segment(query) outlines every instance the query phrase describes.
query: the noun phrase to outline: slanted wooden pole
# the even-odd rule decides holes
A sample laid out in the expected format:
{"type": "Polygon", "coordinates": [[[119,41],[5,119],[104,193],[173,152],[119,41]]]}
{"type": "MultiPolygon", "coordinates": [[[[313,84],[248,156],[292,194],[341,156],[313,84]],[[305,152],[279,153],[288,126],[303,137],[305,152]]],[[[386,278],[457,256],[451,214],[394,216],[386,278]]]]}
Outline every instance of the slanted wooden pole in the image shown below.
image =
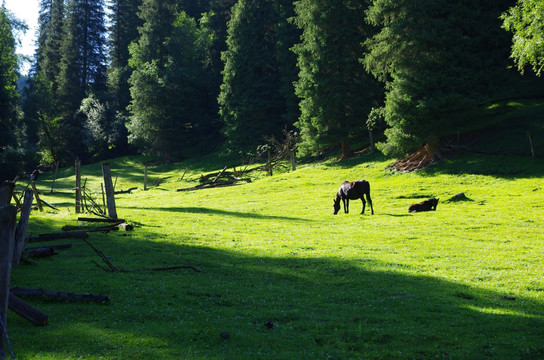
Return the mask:
{"type": "Polygon", "coordinates": [[[75,162],[75,173],[76,177],[75,192],[75,211],[76,213],[80,213],[82,209],[81,208],[81,202],[82,198],[81,194],[81,162],[78,157],[75,162]]]}
{"type": "Polygon", "coordinates": [[[104,216],[106,213],[106,206],[105,195],[104,186],[102,182],[101,184],[101,188],[102,200],[103,203],[102,212],[104,216]]]}
{"type": "Polygon", "coordinates": [[[12,266],[18,266],[24,249],[27,241],[26,234],[26,230],[28,225],[29,217],[31,211],[31,207],[33,198],[33,191],[29,189],[25,191],[23,204],[16,230],[13,254],[12,266]]]}
{"type": "Polygon", "coordinates": [[[530,132],[527,132],[527,137],[529,142],[531,153],[532,158],[536,157],[535,156],[534,148],[533,146],[533,142],[531,137],[530,132]]]}
{"type": "Polygon", "coordinates": [[[5,183],[0,185],[0,317],[4,326],[0,326],[0,354],[4,354],[4,341],[5,337],[4,328],[7,323],[7,314],[9,299],[9,290],[12,264],[16,217],[17,211],[16,207],[9,204],[10,200],[12,196],[13,184],[5,183]]]}
{"type": "Polygon", "coordinates": [[[116,207],[115,202],[114,191],[109,163],[102,163],[102,171],[104,179],[104,183],[106,195],[108,214],[109,218],[117,218],[116,207]]]}
{"type": "Polygon", "coordinates": [[[43,210],[43,208],[41,200],[40,200],[38,192],[35,185],[34,181],[31,181],[31,185],[33,193],[37,203],[39,211],[42,212],[43,210]]]}

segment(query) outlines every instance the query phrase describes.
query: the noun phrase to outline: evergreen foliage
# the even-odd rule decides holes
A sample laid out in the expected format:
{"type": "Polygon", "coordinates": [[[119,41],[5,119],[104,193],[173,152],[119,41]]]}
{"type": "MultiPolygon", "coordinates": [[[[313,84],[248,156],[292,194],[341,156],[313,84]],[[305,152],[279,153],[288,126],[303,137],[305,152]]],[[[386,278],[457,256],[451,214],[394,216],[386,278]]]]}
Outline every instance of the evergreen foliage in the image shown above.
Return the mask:
{"type": "Polygon", "coordinates": [[[289,57],[286,52],[293,44],[291,38],[283,36],[280,42],[279,34],[291,33],[294,29],[285,30],[288,26],[286,17],[292,4],[288,1],[273,1],[239,0],[233,8],[228,26],[227,51],[222,55],[225,65],[219,100],[221,118],[224,123],[224,134],[226,138],[226,147],[229,151],[246,153],[255,151],[256,147],[264,142],[263,136],[280,136],[283,129],[293,127],[288,114],[289,98],[285,91],[295,78],[284,68],[291,66],[282,62],[293,61],[291,68],[295,66],[294,59],[289,57]]]}
{"type": "Polygon", "coordinates": [[[381,145],[380,149],[387,154],[403,155],[426,144],[436,147],[442,135],[459,131],[462,124],[456,123],[450,115],[474,105],[493,92],[499,80],[504,77],[506,65],[505,36],[501,33],[498,17],[510,1],[468,1],[433,0],[416,2],[401,0],[375,0],[367,13],[368,19],[373,25],[381,27],[380,32],[366,42],[369,51],[364,61],[367,69],[386,84],[385,120],[391,128],[386,130],[387,142],[381,145]]]}
{"type": "Polygon", "coordinates": [[[104,91],[106,87],[105,69],[106,64],[105,49],[105,16],[103,0],[90,1],[82,0],[70,0],[67,5],[63,39],[61,49],[60,71],[58,75],[59,116],[61,122],[62,136],[57,140],[64,144],[63,148],[65,152],[63,156],[68,162],[79,156],[83,158],[86,152],[83,141],[83,120],[76,114],[88,91],[104,91]]]}
{"type": "Polygon", "coordinates": [[[206,121],[206,113],[203,102],[208,84],[207,75],[204,68],[208,37],[197,27],[196,21],[184,12],[178,13],[175,1],[145,0],[140,15],[145,22],[140,29],[140,41],[132,46],[130,65],[135,67],[130,79],[132,101],[130,105],[131,119],[128,125],[130,142],[145,152],[159,154],[168,160],[181,157],[191,142],[190,136],[197,125],[206,121]]]}
{"type": "MultiPolygon", "coordinates": [[[[28,154],[38,152],[42,163],[72,164],[76,156],[85,162],[137,150],[170,160],[217,150],[243,155],[252,154],[271,137],[281,142],[284,134],[299,129],[300,148],[307,154],[342,147],[342,158],[349,156],[352,148],[383,140],[384,129],[387,139],[376,146],[384,153],[398,157],[422,148],[434,151],[447,136],[479,125],[469,116],[462,116],[494,98],[539,94],[542,79],[528,77],[532,87],[524,87],[522,95],[509,80],[521,78],[507,67],[511,44],[507,30],[515,34],[511,55],[521,71],[531,66],[538,75],[543,67],[541,2],[533,0],[460,1],[446,0],[363,0],[107,0],[40,0],[39,30],[35,61],[29,79],[24,82],[22,107],[17,109],[17,94],[13,82],[16,66],[8,55],[2,57],[2,96],[0,145],[10,149],[10,157],[23,164],[28,154]],[[106,29],[105,6],[110,18],[106,29]]],[[[4,54],[8,54],[12,41],[7,28],[3,28],[4,54]]],[[[20,23],[8,17],[12,33],[20,23]]]]}
{"type": "Polygon", "coordinates": [[[378,87],[374,79],[366,73],[359,60],[363,52],[362,44],[372,33],[373,29],[365,23],[363,15],[369,4],[368,1],[334,0],[300,0],[295,3],[297,16],[294,21],[303,32],[300,43],[294,49],[298,56],[299,78],[296,84],[296,92],[300,99],[301,115],[297,125],[301,132],[303,147],[310,151],[314,151],[335,145],[342,145],[344,158],[350,155],[349,143],[361,142],[361,136],[366,133],[366,120],[372,107],[376,106],[379,98],[378,87]]]}
{"type": "Polygon", "coordinates": [[[128,83],[132,70],[129,64],[130,55],[129,50],[129,45],[139,39],[138,27],[143,24],[138,14],[142,0],[115,0],[110,5],[110,14],[109,55],[108,82],[109,90],[113,99],[113,105],[118,112],[125,113],[126,109],[130,102],[130,87],[128,83]]]}

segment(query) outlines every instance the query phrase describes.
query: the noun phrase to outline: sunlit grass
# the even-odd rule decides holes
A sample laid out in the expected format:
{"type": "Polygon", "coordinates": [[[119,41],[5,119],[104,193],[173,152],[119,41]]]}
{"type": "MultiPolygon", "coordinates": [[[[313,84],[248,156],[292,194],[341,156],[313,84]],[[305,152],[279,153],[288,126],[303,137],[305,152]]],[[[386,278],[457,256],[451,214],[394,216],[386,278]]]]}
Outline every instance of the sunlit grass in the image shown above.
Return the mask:
{"type": "MultiPolygon", "coordinates": [[[[503,159],[500,168],[484,157],[456,157],[428,170],[409,174],[392,173],[385,169],[390,162],[375,156],[361,156],[344,163],[326,162],[303,165],[296,171],[268,177],[262,174],[250,184],[189,192],[176,192],[180,188],[194,186],[202,173],[223,169],[219,158],[209,157],[201,160],[148,168],[150,190],[143,191],[144,158],[136,157],[115,159],[109,162],[119,190],[137,186],[136,192],[116,196],[118,215],[136,226],[135,231],[91,235],[89,240],[117,266],[125,269],[189,264],[203,271],[182,270],[109,274],[94,265],[101,261],[87,245],[72,240],[73,247],[52,258],[38,260],[36,266],[23,265],[13,271],[12,285],[108,295],[110,304],[59,302],[42,299],[26,299],[32,305],[49,314],[50,324],[42,329],[33,326],[10,312],[9,329],[17,359],[134,359],[254,359],[264,357],[275,359],[534,359],[544,357],[544,285],[542,258],[544,254],[542,161],[523,158],[503,159]],[[332,201],[341,181],[363,179],[370,181],[375,215],[360,215],[361,201],[351,201],[350,214],[332,215],[332,201]],[[436,212],[407,214],[409,204],[433,196],[441,198],[436,212]],[[469,201],[450,202],[446,200],[462,191],[469,201]]],[[[57,231],[65,224],[77,224],[70,188],[74,185],[73,169],[63,169],[57,183],[62,192],[50,194],[51,180],[43,177],[38,185],[47,201],[60,207],[61,212],[32,213],[31,231],[35,233],[57,231]]],[[[99,194],[101,177],[99,164],[83,167],[88,189],[99,194]]]]}

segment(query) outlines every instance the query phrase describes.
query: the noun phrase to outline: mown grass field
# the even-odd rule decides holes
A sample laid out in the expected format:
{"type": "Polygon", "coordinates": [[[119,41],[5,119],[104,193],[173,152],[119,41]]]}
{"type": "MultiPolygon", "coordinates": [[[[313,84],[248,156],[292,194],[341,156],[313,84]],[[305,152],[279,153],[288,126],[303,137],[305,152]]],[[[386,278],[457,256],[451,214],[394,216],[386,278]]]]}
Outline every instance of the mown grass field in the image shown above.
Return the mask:
{"type": "MultiPolygon", "coordinates": [[[[72,247],[51,258],[38,259],[36,265],[22,265],[13,271],[12,286],[108,295],[108,304],[85,303],[26,298],[29,303],[49,315],[49,326],[35,327],[10,311],[8,329],[17,359],[492,359],[544,359],[544,161],[523,157],[461,155],[419,172],[404,174],[387,171],[390,161],[375,155],[362,155],[341,163],[330,161],[301,165],[296,171],[267,177],[263,174],[247,185],[177,193],[178,188],[193,186],[200,174],[223,169],[222,160],[212,157],[150,169],[150,184],[161,178],[160,184],[143,192],[143,158],[119,158],[110,162],[117,190],[138,186],[136,192],[116,196],[118,215],[137,227],[133,232],[92,233],[88,241],[104,252],[115,265],[125,269],[189,264],[203,271],[198,273],[188,269],[154,272],[107,273],[95,265],[101,261],[88,245],[73,239],[72,247]],[[375,215],[360,215],[361,201],[351,201],[350,214],[332,215],[332,202],[341,180],[367,179],[370,183],[375,215]],[[407,214],[409,204],[433,196],[441,198],[436,212],[407,214]],[[470,200],[448,203],[449,197],[463,191],[470,200]]],[[[64,225],[77,225],[73,196],[73,169],[63,169],[56,183],[57,192],[50,194],[51,178],[41,176],[38,186],[45,200],[62,210],[31,213],[31,230],[34,234],[57,231],[64,225]]],[[[88,188],[99,192],[101,179],[99,164],[82,167],[88,188]]]]}

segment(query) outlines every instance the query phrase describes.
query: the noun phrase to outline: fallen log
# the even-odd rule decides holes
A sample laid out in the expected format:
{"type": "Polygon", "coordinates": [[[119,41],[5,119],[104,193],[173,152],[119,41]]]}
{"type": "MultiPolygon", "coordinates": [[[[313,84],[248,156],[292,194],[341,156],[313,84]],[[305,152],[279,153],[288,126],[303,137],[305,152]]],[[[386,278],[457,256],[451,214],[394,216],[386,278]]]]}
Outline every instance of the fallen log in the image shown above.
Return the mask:
{"type": "Polygon", "coordinates": [[[8,308],[25,319],[34,324],[39,326],[43,326],[47,325],[48,321],[48,315],[43,313],[36,309],[31,306],[19,298],[14,294],[10,291],[9,297],[8,308]]]}
{"type": "Polygon", "coordinates": [[[45,290],[43,289],[36,289],[16,287],[10,288],[10,293],[19,296],[42,296],[55,299],[64,300],[88,301],[97,302],[108,302],[109,300],[108,296],[89,294],[78,294],[67,292],[45,290]]]}
{"type": "Polygon", "coordinates": [[[45,234],[41,234],[36,237],[30,237],[27,242],[34,242],[51,241],[61,239],[84,239],[88,237],[87,232],[83,231],[70,231],[72,232],[51,233],[45,234]]]}
{"type": "Polygon", "coordinates": [[[87,222],[99,222],[114,223],[118,223],[125,222],[125,220],[124,219],[112,218],[96,218],[82,217],[78,217],[78,221],[87,222]]]}
{"type": "Polygon", "coordinates": [[[118,226],[122,223],[118,223],[114,224],[99,226],[78,226],[66,225],[61,228],[64,231],[70,232],[71,231],[75,231],[96,232],[107,232],[111,231],[118,230],[118,226]]]}
{"type": "Polygon", "coordinates": [[[195,187],[177,189],[178,192],[185,191],[191,191],[210,188],[224,187],[231,186],[238,184],[238,183],[243,181],[247,182],[251,182],[251,179],[235,178],[231,180],[225,180],[213,182],[207,182],[194,186],[195,187]]]}
{"type": "Polygon", "coordinates": [[[65,249],[73,247],[71,243],[65,243],[63,244],[58,244],[43,246],[28,247],[24,249],[24,252],[32,252],[33,250],[41,248],[46,247],[53,249],[65,249]]]}
{"type": "Polygon", "coordinates": [[[131,190],[132,191],[137,189],[137,187],[133,187],[131,188],[130,188],[126,190],[124,190],[114,191],[114,194],[127,194],[125,193],[131,194],[131,190]]]}
{"type": "Polygon", "coordinates": [[[57,254],[52,248],[48,247],[38,247],[40,248],[36,248],[31,251],[25,251],[25,255],[27,255],[34,258],[38,258],[49,257],[53,256],[57,254]]]}
{"type": "Polygon", "coordinates": [[[38,258],[47,257],[52,256],[58,254],[53,250],[58,249],[64,249],[69,248],[73,245],[69,243],[64,243],[66,244],[62,244],[47,246],[41,246],[25,248],[24,250],[24,254],[31,257],[38,258]]]}

